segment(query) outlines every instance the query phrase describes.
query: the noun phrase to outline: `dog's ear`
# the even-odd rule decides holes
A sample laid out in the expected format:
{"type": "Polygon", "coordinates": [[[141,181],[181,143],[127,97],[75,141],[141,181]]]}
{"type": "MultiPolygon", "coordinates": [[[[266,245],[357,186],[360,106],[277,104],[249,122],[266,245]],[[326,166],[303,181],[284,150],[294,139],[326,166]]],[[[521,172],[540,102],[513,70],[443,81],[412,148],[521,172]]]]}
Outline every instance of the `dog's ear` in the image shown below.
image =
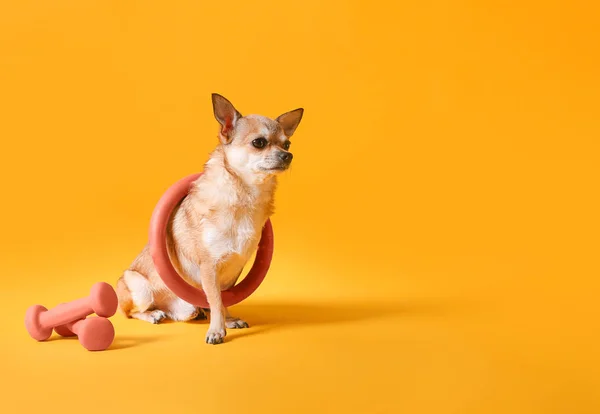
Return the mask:
{"type": "Polygon", "coordinates": [[[294,110],[287,112],[279,116],[276,120],[282,127],[285,134],[288,138],[292,136],[300,122],[303,116],[304,108],[299,108],[294,110]]]}
{"type": "Polygon", "coordinates": [[[227,144],[231,142],[234,128],[236,123],[242,116],[235,108],[228,99],[218,94],[214,93],[213,92],[212,97],[214,116],[221,126],[220,137],[222,143],[227,144]]]}

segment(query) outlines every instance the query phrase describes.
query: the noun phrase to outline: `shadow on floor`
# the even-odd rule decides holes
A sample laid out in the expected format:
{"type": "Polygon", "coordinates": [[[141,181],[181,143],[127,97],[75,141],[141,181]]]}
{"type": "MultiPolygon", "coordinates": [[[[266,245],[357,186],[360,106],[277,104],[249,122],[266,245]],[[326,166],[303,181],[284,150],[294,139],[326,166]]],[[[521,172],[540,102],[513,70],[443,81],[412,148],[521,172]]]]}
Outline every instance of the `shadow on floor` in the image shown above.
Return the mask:
{"type": "MultiPolygon", "coordinates": [[[[112,344],[106,351],[124,349],[134,347],[148,343],[150,343],[160,339],[159,337],[139,336],[122,336],[117,333],[112,344]]],[[[75,336],[69,337],[63,337],[55,334],[45,342],[64,341],[76,341],[79,339],[75,336]]]]}
{"type": "Polygon", "coordinates": [[[239,338],[256,333],[297,326],[306,326],[366,321],[370,319],[378,319],[402,315],[407,318],[422,317],[435,317],[458,311],[457,303],[452,303],[442,300],[430,300],[432,301],[388,303],[384,302],[347,302],[343,303],[337,302],[330,303],[320,302],[311,303],[303,302],[260,302],[236,305],[230,308],[230,313],[247,321],[251,327],[258,328],[257,330],[239,331],[239,338]]]}
{"type": "Polygon", "coordinates": [[[341,303],[309,303],[287,302],[258,302],[260,303],[242,304],[229,309],[231,314],[246,320],[254,326],[263,325],[307,325],[349,322],[394,315],[404,312],[404,308],[399,305],[363,304],[341,303]]]}
{"type": "MultiPolygon", "coordinates": [[[[146,336],[122,336],[117,333],[113,342],[108,349],[104,351],[110,351],[120,349],[124,349],[133,347],[145,344],[159,340],[160,338],[156,337],[146,336]]],[[[64,337],[53,333],[51,337],[44,342],[65,341],[78,341],[77,336],[70,336],[64,337]]]]}
{"type": "MultiPolygon", "coordinates": [[[[423,317],[435,317],[453,313],[460,309],[459,303],[432,299],[428,301],[368,302],[290,302],[286,301],[276,302],[269,301],[244,303],[229,308],[230,313],[247,321],[252,329],[234,330],[227,330],[234,335],[228,335],[229,340],[237,339],[274,330],[289,329],[300,326],[322,325],[355,322],[399,316],[408,318],[423,317]]],[[[160,340],[160,337],[144,336],[124,336],[117,334],[108,351],[124,349],[135,347],[160,340]]],[[[77,340],[77,337],[65,338],[54,335],[48,341],[63,340],[77,340]]],[[[208,328],[208,320],[195,320],[184,323],[201,324],[208,328]]],[[[163,323],[182,323],[180,322],[164,321],[163,323]]]]}
{"type": "Polygon", "coordinates": [[[140,345],[153,342],[161,338],[155,337],[141,336],[135,337],[123,336],[117,335],[114,341],[108,350],[116,350],[139,346],[140,345]]]}

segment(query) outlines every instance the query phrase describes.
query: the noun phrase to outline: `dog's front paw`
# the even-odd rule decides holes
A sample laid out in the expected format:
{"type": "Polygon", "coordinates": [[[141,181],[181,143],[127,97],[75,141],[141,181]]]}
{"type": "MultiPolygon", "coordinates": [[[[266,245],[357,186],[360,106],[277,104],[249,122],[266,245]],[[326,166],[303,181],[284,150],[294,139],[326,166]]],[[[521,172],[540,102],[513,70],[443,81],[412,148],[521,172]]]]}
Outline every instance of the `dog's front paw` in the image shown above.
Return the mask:
{"type": "Polygon", "coordinates": [[[226,330],[223,328],[214,329],[210,327],[206,335],[206,343],[209,344],[218,344],[222,343],[226,335],[226,330]]]}
{"type": "Polygon", "coordinates": [[[230,329],[238,329],[249,328],[249,327],[248,323],[241,319],[237,318],[228,318],[226,321],[226,327],[230,329]]]}

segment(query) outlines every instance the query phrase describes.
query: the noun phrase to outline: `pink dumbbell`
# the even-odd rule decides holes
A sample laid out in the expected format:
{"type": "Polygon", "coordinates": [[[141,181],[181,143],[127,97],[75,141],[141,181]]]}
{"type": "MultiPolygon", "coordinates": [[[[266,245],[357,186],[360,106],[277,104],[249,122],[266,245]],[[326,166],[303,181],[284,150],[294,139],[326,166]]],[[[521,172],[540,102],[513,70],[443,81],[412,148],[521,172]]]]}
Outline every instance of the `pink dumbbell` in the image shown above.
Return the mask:
{"type": "Polygon", "coordinates": [[[59,305],[50,310],[40,305],[33,305],[26,311],[25,322],[26,328],[31,337],[39,341],[43,341],[49,338],[52,333],[52,329],[58,326],[82,319],[95,312],[98,316],[105,317],[110,317],[115,314],[118,306],[118,298],[112,286],[104,282],[100,282],[93,285],[89,296],[67,303],[59,305]]]}
{"type": "Polygon", "coordinates": [[[82,346],[88,350],[93,351],[99,351],[107,349],[113,342],[115,334],[114,328],[111,322],[107,319],[103,317],[89,317],[91,318],[82,319],[56,327],[55,330],[59,335],[67,337],[77,335],[82,346]]]}

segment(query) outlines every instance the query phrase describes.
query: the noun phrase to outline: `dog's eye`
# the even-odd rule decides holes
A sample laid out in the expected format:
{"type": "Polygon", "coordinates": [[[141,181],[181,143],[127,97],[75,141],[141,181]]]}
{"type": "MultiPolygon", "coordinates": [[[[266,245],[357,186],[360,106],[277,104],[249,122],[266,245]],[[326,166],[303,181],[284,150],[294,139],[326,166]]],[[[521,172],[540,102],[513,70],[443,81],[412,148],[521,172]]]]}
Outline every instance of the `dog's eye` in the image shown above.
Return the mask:
{"type": "Polygon", "coordinates": [[[265,138],[261,137],[262,138],[257,138],[252,141],[253,146],[256,148],[262,149],[263,148],[267,145],[268,141],[265,138]]]}
{"type": "Polygon", "coordinates": [[[286,151],[289,150],[291,143],[290,141],[286,141],[283,145],[283,147],[286,151]]]}

